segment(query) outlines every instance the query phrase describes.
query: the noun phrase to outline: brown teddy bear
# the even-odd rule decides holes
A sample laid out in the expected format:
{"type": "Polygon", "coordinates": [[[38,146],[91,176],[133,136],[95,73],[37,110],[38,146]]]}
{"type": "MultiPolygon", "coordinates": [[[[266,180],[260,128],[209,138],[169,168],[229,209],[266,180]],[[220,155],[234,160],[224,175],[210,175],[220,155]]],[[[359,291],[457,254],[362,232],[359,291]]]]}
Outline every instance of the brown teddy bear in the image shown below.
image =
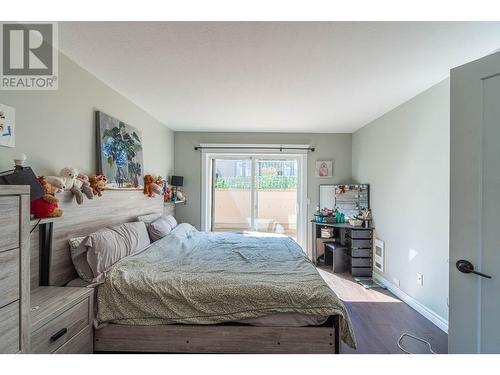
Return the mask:
{"type": "Polygon", "coordinates": [[[63,215],[63,210],[58,207],[58,199],[53,195],[57,189],[50,184],[42,175],[38,180],[44,191],[44,195],[36,200],[31,201],[30,208],[31,214],[38,218],[55,217],[59,217],[63,215]]]}
{"type": "Polygon", "coordinates": [[[99,174],[89,177],[90,188],[91,186],[94,195],[102,196],[102,191],[103,191],[105,187],[107,182],[107,178],[103,175],[99,174]]]}
{"type": "Polygon", "coordinates": [[[150,196],[148,197],[153,197],[154,195],[154,186],[152,185],[156,185],[155,182],[155,178],[151,175],[148,174],[144,176],[144,191],[143,189],[144,194],[150,196]]]}

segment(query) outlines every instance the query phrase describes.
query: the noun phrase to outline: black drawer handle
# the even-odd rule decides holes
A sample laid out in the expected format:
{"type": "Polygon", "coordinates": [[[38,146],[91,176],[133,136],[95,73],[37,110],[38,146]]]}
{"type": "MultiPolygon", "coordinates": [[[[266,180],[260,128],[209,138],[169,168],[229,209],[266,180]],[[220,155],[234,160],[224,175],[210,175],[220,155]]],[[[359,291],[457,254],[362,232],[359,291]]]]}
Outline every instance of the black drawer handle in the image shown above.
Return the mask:
{"type": "Polygon", "coordinates": [[[67,328],[63,328],[52,336],[50,337],[50,341],[54,342],[58,340],[60,338],[65,334],[66,334],[68,330],[67,328]]]}

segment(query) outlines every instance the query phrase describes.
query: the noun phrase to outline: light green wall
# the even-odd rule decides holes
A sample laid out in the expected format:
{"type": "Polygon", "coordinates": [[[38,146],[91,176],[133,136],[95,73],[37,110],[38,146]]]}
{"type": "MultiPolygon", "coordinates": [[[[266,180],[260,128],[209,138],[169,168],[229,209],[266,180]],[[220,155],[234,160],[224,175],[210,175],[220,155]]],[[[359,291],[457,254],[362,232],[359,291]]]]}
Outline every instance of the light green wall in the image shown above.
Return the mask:
{"type": "Polygon", "coordinates": [[[12,155],[21,152],[28,156],[27,165],[31,166],[39,176],[57,173],[63,166],[71,165],[89,174],[95,173],[97,168],[95,110],[101,110],[137,128],[142,132],[144,149],[143,153],[145,173],[167,175],[173,170],[173,132],[141,109],[61,53],[59,59],[59,89],[55,91],[0,91],[0,102],[16,108],[16,148],[0,147],[0,171],[12,168],[12,155]]]}
{"type": "Polygon", "coordinates": [[[400,280],[400,289],[447,321],[448,317],[447,299],[448,294],[449,220],[449,191],[450,83],[447,79],[415,97],[354,133],[352,143],[352,172],[354,180],[370,183],[370,200],[377,237],[385,241],[386,253],[384,278],[391,282],[396,278],[400,280]],[[416,280],[416,272],[423,273],[424,285],[418,286],[416,280]]]}
{"type": "MultiPolygon", "coordinates": [[[[215,133],[193,132],[175,132],[175,174],[184,176],[185,180],[183,190],[187,193],[188,201],[186,205],[176,205],[176,215],[179,221],[188,222],[199,228],[201,215],[201,152],[194,150],[194,146],[204,143],[255,144],[309,144],[316,148],[316,152],[310,152],[308,156],[308,194],[310,201],[308,209],[309,217],[311,218],[318,203],[319,185],[344,182],[351,182],[351,134],[319,134],[297,133],[215,133]],[[315,160],[334,160],[334,170],[333,177],[327,179],[314,177],[315,160]]],[[[308,239],[307,243],[310,251],[311,235],[308,227],[308,239]]]]}

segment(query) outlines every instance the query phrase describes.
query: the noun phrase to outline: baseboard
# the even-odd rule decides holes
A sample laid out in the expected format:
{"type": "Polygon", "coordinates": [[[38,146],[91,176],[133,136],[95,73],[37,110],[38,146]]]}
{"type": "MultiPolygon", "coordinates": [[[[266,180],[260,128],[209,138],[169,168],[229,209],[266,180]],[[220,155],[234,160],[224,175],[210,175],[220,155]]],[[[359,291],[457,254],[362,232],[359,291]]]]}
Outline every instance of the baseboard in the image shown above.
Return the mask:
{"type": "Polygon", "coordinates": [[[373,278],[388,289],[392,293],[418,312],[434,324],[444,332],[448,333],[448,321],[444,319],[433,311],[428,308],[404,292],[399,288],[395,285],[379,275],[374,272],[373,274],[373,278]]]}

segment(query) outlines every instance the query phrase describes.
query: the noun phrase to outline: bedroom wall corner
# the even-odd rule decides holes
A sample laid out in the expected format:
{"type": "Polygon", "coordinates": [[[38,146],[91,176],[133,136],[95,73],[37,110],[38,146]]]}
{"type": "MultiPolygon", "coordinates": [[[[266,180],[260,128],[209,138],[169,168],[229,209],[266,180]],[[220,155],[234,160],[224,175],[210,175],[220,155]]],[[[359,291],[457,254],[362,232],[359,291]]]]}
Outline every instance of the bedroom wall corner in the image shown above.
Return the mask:
{"type": "Polygon", "coordinates": [[[370,123],[353,134],[352,147],[352,173],[355,181],[370,183],[370,203],[373,213],[376,237],[385,242],[385,271],[379,275],[392,284],[391,289],[398,289],[440,317],[444,323],[448,321],[449,225],[449,181],[450,103],[450,80],[446,79],[370,123]],[[417,284],[417,273],[423,274],[423,286],[417,284]]]}

